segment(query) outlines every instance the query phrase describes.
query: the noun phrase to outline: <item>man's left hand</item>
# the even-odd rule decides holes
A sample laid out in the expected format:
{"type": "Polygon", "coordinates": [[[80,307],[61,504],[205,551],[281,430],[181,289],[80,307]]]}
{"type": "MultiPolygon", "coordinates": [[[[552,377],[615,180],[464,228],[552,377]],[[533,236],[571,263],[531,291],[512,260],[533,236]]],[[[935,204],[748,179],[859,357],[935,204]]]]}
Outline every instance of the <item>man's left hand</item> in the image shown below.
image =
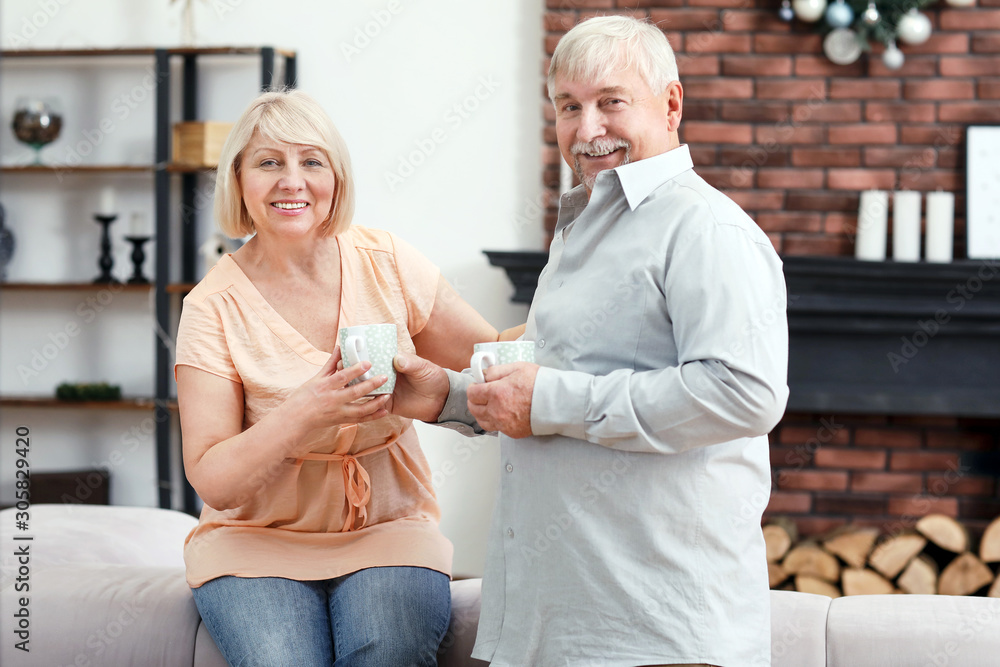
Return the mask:
{"type": "Polygon", "coordinates": [[[533,363],[517,362],[487,368],[484,373],[486,383],[468,386],[467,393],[469,410],[483,429],[487,431],[499,431],[513,438],[522,438],[532,434],[530,420],[533,389],[539,366],[533,363]]]}

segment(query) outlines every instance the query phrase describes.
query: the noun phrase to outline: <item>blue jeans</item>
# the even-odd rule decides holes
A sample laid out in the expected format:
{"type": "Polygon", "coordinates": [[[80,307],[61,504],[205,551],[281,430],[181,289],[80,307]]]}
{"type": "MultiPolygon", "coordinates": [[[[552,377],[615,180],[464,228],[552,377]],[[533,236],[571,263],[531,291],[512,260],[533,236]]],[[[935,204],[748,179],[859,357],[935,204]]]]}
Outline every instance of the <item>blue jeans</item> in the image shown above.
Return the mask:
{"type": "Polygon", "coordinates": [[[314,667],[414,667],[436,666],[436,652],[449,626],[451,605],[449,577],[439,572],[419,567],[383,567],[366,569],[331,580],[301,581],[272,577],[258,578],[220,577],[192,590],[197,606],[210,633],[229,664],[235,667],[314,667]]]}

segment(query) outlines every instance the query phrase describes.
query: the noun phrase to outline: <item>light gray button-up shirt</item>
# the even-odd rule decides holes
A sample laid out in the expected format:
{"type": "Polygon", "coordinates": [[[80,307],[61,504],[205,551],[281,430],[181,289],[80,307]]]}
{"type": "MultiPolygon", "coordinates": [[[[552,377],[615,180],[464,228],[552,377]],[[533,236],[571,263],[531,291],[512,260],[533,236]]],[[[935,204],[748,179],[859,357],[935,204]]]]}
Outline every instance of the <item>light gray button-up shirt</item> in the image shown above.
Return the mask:
{"type": "MultiPolygon", "coordinates": [[[[475,657],[510,666],[589,665],[633,667],[646,664],[703,663],[732,667],[770,665],[769,590],[760,518],[770,493],[768,431],[780,420],[787,398],[787,330],[782,265],[767,237],[738,206],[694,173],[688,147],[683,147],[599,174],[589,204],[582,186],[564,195],[547,266],[541,273],[523,339],[535,341],[539,370],[532,395],[531,437],[515,440],[501,435],[501,481],[491,529],[475,657]]],[[[465,411],[464,377],[454,374],[452,394],[440,419],[452,420],[465,411]]]]}

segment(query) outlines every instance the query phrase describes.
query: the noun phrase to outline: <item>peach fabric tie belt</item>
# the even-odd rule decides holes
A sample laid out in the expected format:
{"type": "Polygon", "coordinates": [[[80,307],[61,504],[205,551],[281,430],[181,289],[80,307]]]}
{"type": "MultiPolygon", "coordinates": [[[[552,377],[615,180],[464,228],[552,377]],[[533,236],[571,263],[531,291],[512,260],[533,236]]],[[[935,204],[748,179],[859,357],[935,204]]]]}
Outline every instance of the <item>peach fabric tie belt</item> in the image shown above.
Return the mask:
{"type": "MultiPolygon", "coordinates": [[[[385,449],[397,442],[400,434],[396,434],[384,443],[352,454],[339,454],[309,453],[297,459],[314,461],[341,462],[346,497],[348,504],[348,513],[341,532],[347,532],[364,528],[368,519],[367,506],[371,496],[370,475],[357,459],[385,449]]],[[[345,440],[349,440],[348,447],[352,444],[357,432],[358,424],[349,424],[341,427],[335,441],[335,448],[339,448],[345,440]]]]}

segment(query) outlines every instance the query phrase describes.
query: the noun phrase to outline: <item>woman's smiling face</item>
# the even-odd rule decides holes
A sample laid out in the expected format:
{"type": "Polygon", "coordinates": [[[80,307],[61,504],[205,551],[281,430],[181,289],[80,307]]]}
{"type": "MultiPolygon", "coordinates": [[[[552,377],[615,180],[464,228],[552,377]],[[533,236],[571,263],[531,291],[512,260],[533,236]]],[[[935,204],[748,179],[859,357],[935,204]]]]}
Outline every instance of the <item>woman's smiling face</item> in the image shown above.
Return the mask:
{"type": "Polygon", "coordinates": [[[239,175],[244,204],[257,229],[283,233],[295,230],[300,233],[320,230],[330,216],[336,185],[336,178],[329,159],[324,151],[314,146],[274,141],[255,133],[243,153],[239,175]]]}

